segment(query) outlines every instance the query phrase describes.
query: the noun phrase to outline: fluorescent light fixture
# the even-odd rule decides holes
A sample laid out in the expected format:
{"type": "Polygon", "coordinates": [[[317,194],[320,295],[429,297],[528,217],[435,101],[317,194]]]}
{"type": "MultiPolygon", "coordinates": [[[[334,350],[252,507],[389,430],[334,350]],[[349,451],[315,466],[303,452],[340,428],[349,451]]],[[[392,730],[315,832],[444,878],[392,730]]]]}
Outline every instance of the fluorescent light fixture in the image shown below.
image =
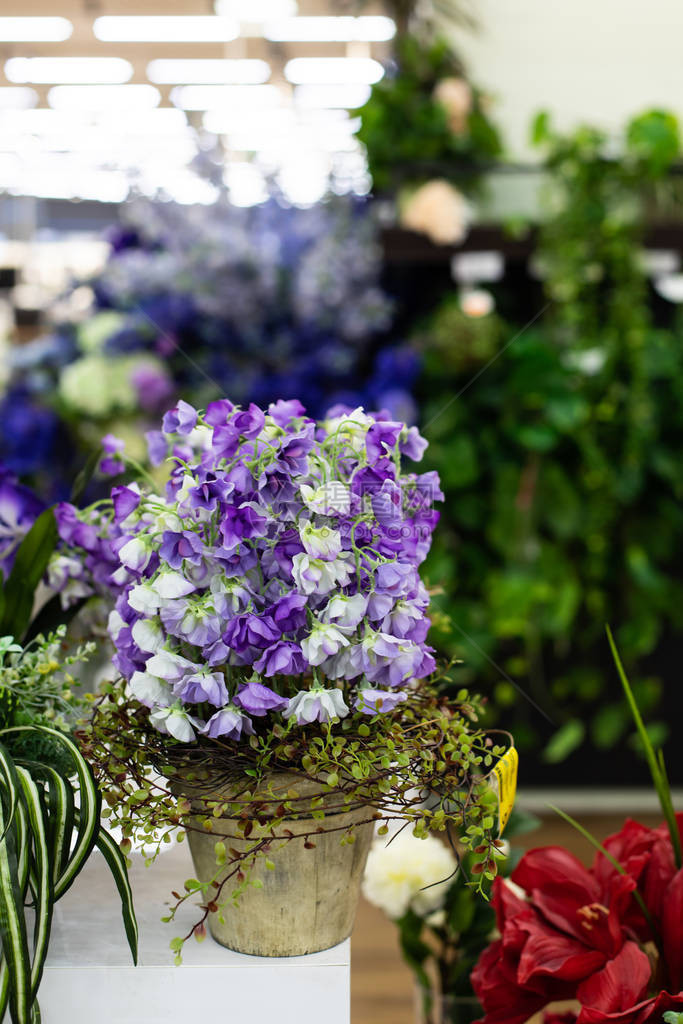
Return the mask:
{"type": "Polygon", "coordinates": [[[71,37],[73,30],[73,24],[65,17],[46,17],[30,16],[28,17],[0,17],[0,42],[61,42],[71,37]]]}
{"type": "Polygon", "coordinates": [[[5,75],[11,81],[17,83],[37,83],[41,84],[72,83],[88,84],[101,83],[125,83],[133,76],[133,66],[129,61],[116,57],[15,57],[7,60],[5,64],[5,75]]]}
{"type": "Polygon", "coordinates": [[[298,85],[294,91],[294,104],[301,109],[355,109],[364,105],[370,97],[371,89],[369,85],[362,84],[336,85],[298,85]]]}
{"type": "Polygon", "coordinates": [[[132,16],[102,16],[95,19],[93,29],[95,35],[100,41],[117,42],[187,43],[206,42],[224,42],[236,39],[239,34],[239,26],[233,18],[208,15],[182,15],[156,16],[134,15],[132,16]]]}
{"type": "Polygon", "coordinates": [[[264,30],[265,38],[272,41],[313,42],[345,42],[360,41],[369,42],[390,40],[394,37],[396,29],[395,23],[391,18],[383,16],[305,16],[283,19],[267,23],[264,30]]]}
{"type": "Polygon", "coordinates": [[[147,66],[147,75],[151,82],[159,84],[261,84],[267,81],[271,72],[269,64],[265,61],[257,59],[198,59],[169,58],[152,60],[147,66]]]}
{"type": "Polygon", "coordinates": [[[285,66],[284,73],[287,80],[295,84],[374,84],[384,76],[384,69],[379,62],[370,58],[303,58],[290,59],[285,66]]]}
{"type": "Polygon", "coordinates": [[[48,94],[48,105],[55,110],[77,110],[91,112],[114,109],[127,110],[148,110],[157,106],[161,98],[159,91],[153,85],[141,84],[132,84],[128,85],[97,85],[93,86],[61,85],[53,87],[48,94]]]}
{"type": "Polygon", "coordinates": [[[216,0],[214,6],[216,14],[234,18],[244,23],[251,24],[262,24],[270,20],[288,18],[296,15],[298,8],[296,0],[216,0]]]}
{"type": "Polygon", "coordinates": [[[15,87],[0,87],[0,110],[26,110],[35,107],[38,101],[38,95],[32,88],[17,86],[15,87]]]}
{"type": "Polygon", "coordinates": [[[278,106],[282,101],[282,95],[279,89],[273,85],[212,86],[200,85],[189,85],[175,87],[171,92],[170,99],[175,106],[185,110],[221,111],[238,109],[243,107],[258,108],[278,106]]]}

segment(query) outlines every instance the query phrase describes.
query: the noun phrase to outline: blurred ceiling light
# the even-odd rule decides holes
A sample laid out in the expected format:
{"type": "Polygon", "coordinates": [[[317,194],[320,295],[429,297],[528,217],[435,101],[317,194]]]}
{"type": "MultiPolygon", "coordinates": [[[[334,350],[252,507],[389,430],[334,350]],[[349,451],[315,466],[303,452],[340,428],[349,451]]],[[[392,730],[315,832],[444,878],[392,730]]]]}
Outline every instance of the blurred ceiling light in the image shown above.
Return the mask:
{"type": "Polygon", "coordinates": [[[175,43],[224,42],[236,39],[239,34],[239,27],[233,18],[208,15],[180,15],[158,16],[132,15],[134,16],[103,16],[96,18],[93,24],[93,31],[96,37],[103,41],[126,42],[171,42],[175,43]]]}
{"type": "Polygon", "coordinates": [[[0,17],[0,42],[61,42],[71,37],[73,30],[73,24],[65,17],[46,17],[30,16],[28,17],[0,17]]]}
{"type": "Polygon", "coordinates": [[[294,104],[303,109],[315,109],[330,108],[353,109],[363,106],[369,98],[371,90],[369,85],[363,84],[333,85],[301,85],[296,87],[294,91],[294,104]]]}
{"type": "Polygon", "coordinates": [[[279,89],[273,85],[212,86],[200,85],[189,85],[175,87],[171,92],[171,102],[177,107],[187,110],[197,110],[222,112],[223,110],[244,107],[271,107],[279,105],[283,98],[279,89]]]}
{"type": "Polygon", "coordinates": [[[298,8],[296,0],[215,0],[215,10],[217,15],[231,17],[245,23],[262,24],[270,20],[286,18],[296,15],[298,8]]]}
{"type": "Polygon", "coordinates": [[[248,207],[264,202],[268,197],[268,192],[262,172],[252,163],[233,161],[227,166],[224,176],[224,181],[229,190],[231,204],[242,207],[248,207]]]}
{"type": "Polygon", "coordinates": [[[48,93],[48,105],[55,110],[77,110],[95,112],[103,109],[136,110],[148,110],[157,106],[161,98],[159,91],[154,86],[145,84],[133,84],[129,85],[98,85],[94,86],[64,85],[54,86],[48,93]]]}
{"type": "Polygon", "coordinates": [[[300,41],[339,42],[362,41],[367,42],[391,40],[394,36],[396,29],[395,23],[391,18],[383,16],[305,16],[283,19],[267,23],[263,33],[266,39],[273,41],[300,41]]]}
{"type": "Polygon", "coordinates": [[[295,84],[374,84],[384,76],[384,69],[379,62],[370,58],[310,58],[300,57],[288,61],[284,69],[286,79],[295,84]]]}
{"type": "Polygon", "coordinates": [[[5,76],[11,81],[17,83],[79,83],[83,84],[100,83],[110,84],[127,82],[133,76],[133,66],[129,61],[116,57],[15,57],[5,61],[5,76]]]}
{"type": "Polygon", "coordinates": [[[38,101],[38,95],[33,89],[25,87],[0,87],[0,110],[25,110],[35,107],[38,101]]]}
{"type": "Polygon", "coordinates": [[[147,76],[153,83],[162,84],[186,83],[191,84],[261,84],[269,80],[271,69],[267,62],[257,59],[169,59],[155,59],[147,65],[147,76]]]}

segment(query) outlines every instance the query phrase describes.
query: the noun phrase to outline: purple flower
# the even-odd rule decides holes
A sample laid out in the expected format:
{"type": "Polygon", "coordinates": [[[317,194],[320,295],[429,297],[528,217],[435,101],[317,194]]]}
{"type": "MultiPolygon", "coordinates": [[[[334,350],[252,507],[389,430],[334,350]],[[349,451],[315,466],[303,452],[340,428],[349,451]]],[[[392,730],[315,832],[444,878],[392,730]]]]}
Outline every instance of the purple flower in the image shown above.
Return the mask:
{"type": "Polygon", "coordinates": [[[290,641],[278,641],[272,646],[266,649],[254,664],[254,669],[261,674],[268,677],[280,674],[289,675],[296,675],[304,671],[307,665],[300,646],[290,641]]]}
{"type": "Polygon", "coordinates": [[[314,720],[322,723],[337,718],[343,718],[348,714],[349,710],[344,700],[342,692],[338,688],[326,689],[319,687],[306,691],[299,691],[289,702],[283,714],[285,718],[294,717],[298,725],[311,724],[314,720]]]}
{"type": "Polygon", "coordinates": [[[216,427],[225,426],[227,423],[231,414],[235,408],[234,404],[227,399],[223,399],[208,403],[204,417],[205,422],[212,426],[216,427]]]}
{"type": "Polygon", "coordinates": [[[177,434],[182,436],[186,436],[190,434],[197,424],[198,416],[197,410],[188,403],[181,399],[175,408],[166,413],[163,418],[162,425],[163,432],[166,434],[177,434]]]}
{"type": "Polygon", "coordinates": [[[380,689],[364,688],[359,691],[354,702],[355,708],[365,714],[373,716],[378,713],[385,713],[392,712],[401,703],[406,701],[408,694],[404,691],[389,691],[380,689]]]}
{"type": "Polygon", "coordinates": [[[199,703],[208,702],[219,708],[228,702],[229,696],[222,673],[218,672],[212,672],[204,669],[191,675],[186,676],[173,686],[174,695],[189,703],[199,703]]]}
{"type": "Polygon", "coordinates": [[[399,447],[401,454],[415,461],[420,461],[429,443],[419,434],[418,429],[414,426],[409,428],[405,437],[400,443],[399,447]]]}
{"type": "Polygon", "coordinates": [[[189,503],[192,508],[212,511],[217,507],[218,501],[225,501],[234,488],[229,482],[212,472],[206,472],[202,481],[196,487],[191,489],[189,493],[189,503]]]}
{"type": "Polygon", "coordinates": [[[123,485],[112,488],[111,494],[114,510],[114,518],[116,523],[120,523],[136,510],[140,503],[141,499],[141,495],[136,485],[128,486],[123,485]]]}
{"type": "Polygon", "coordinates": [[[244,654],[251,647],[264,649],[280,638],[280,633],[272,618],[266,615],[261,617],[252,613],[246,613],[238,616],[229,623],[223,635],[224,642],[239,654],[244,654]]]}
{"type": "Polygon", "coordinates": [[[288,426],[292,419],[303,417],[306,411],[303,405],[297,400],[279,400],[268,407],[268,413],[280,427],[285,428],[288,426]]]}
{"type": "Polygon", "coordinates": [[[15,476],[0,465],[0,569],[6,574],[10,571],[15,551],[22,539],[44,507],[43,503],[27,488],[20,484],[15,476]]]}
{"type": "Polygon", "coordinates": [[[144,362],[132,369],[130,376],[130,381],[136,392],[142,409],[148,411],[155,411],[163,408],[172,397],[174,389],[173,381],[163,367],[149,362],[144,362]]]}
{"type": "Polygon", "coordinates": [[[125,468],[125,463],[120,457],[125,447],[125,442],[108,432],[101,440],[101,445],[105,455],[100,461],[98,468],[101,473],[107,476],[114,476],[123,472],[125,468]]]}
{"type": "Polygon", "coordinates": [[[216,462],[223,458],[229,459],[237,452],[240,442],[240,434],[238,429],[231,423],[224,425],[218,425],[214,427],[212,438],[212,453],[213,457],[216,462]]]}
{"type": "Polygon", "coordinates": [[[399,436],[403,427],[403,423],[388,421],[375,422],[368,431],[366,437],[366,449],[368,458],[371,462],[393,453],[399,436]]]}
{"type": "Polygon", "coordinates": [[[265,423],[265,413],[256,405],[252,402],[247,410],[243,410],[236,413],[232,422],[242,436],[249,438],[255,438],[261,431],[265,423]]]}
{"type": "Polygon", "coordinates": [[[160,465],[165,461],[168,456],[169,452],[168,440],[162,431],[148,431],[145,434],[150,462],[155,467],[160,465]]]}
{"type": "Polygon", "coordinates": [[[97,551],[100,543],[96,527],[83,521],[79,517],[76,507],[66,502],[62,502],[55,506],[54,512],[60,538],[68,545],[74,545],[88,551],[97,551]]]}
{"type": "Polygon", "coordinates": [[[307,601],[307,597],[292,590],[280,598],[268,609],[268,613],[283,634],[295,632],[305,625],[307,601]]]}
{"type": "Polygon", "coordinates": [[[211,738],[224,737],[228,739],[239,740],[243,734],[248,735],[254,735],[254,729],[249,718],[233,705],[229,705],[215,713],[201,730],[203,734],[211,738]]]}
{"type": "Polygon", "coordinates": [[[263,717],[270,711],[282,711],[288,705],[288,699],[280,696],[268,687],[254,680],[249,680],[245,685],[241,686],[235,699],[236,704],[255,717],[263,717]]]}
{"type": "Polygon", "coordinates": [[[411,565],[399,562],[390,562],[379,565],[375,574],[375,588],[380,593],[385,593],[397,597],[409,594],[415,586],[416,578],[415,568],[411,565]]]}
{"type": "Polygon", "coordinates": [[[199,565],[204,549],[204,545],[198,534],[192,531],[186,530],[180,533],[169,531],[164,532],[161,546],[159,550],[160,558],[173,569],[180,569],[186,560],[195,565],[199,565]]]}
{"type": "Polygon", "coordinates": [[[258,511],[246,502],[238,507],[231,506],[227,509],[224,517],[221,521],[220,530],[225,547],[230,551],[243,541],[263,533],[268,521],[265,516],[260,515],[258,511]]]}
{"type": "Polygon", "coordinates": [[[383,526],[398,524],[402,519],[402,512],[403,498],[401,489],[394,480],[385,479],[379,490],[373,493],[371,498],[373,512],[378,523],[383,526]]]}

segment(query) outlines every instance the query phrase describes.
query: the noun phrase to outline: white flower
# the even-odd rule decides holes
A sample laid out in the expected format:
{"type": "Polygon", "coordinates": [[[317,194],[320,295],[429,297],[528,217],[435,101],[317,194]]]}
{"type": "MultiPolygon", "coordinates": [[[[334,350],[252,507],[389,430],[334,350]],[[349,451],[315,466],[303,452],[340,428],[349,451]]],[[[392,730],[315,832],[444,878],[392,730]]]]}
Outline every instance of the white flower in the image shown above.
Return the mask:
{"type": "Polygon", "coordinates": [[[121,547],[119,551],[119,557],[124,566],[135,572],[142,572],[149,562],[153,550],[139,537],[134,536],[121,547]]]}
{"type": "Polygon", "coordinates": [[[172,692],[170,686],[163,680],[147,672],[135,671],[130,679],[129,688],[131,694],[141,703],[149,707],[157,705],[167,706],[172,698],[172,692]]]}
{"type": "Polygon", "coordinates": [[[332,515],[336,514],[348,515],[350,507],[350,495],[349,488],[340,481],[333,480],[315,488],[306,484],[300,485],[300,494],[305,505],[312,511],[326,515],[332,515]]]}
{"type": "Polygon", "coordinates": [[[186,675],[199,671],[200,667],[186,658],[171,651],[161,650],[150,658],[145,664],[146,671],[171,683],[176,683],[186,675]]]}
{"type": "Polygon", "coordinates": [[[160,597],[149,581],[137,585],[132,588],[128,595],[128,604],[134,610],[144,615],[152,615],[160,608],[160,597]]]}
{"type": "Polygon", "coordinates": [[[389,841],[382,839],[374,842],[369,854],[363,884],[363,892],[366,898],[393,919],[401,918],[409,909],[424,918],[441,908],[458,866],[453,853],[433,835],[420,840],[409,833],[402,832],[389,841]]]}
{"type": "Polygon", "coordinates": [[[364,618],[367,608],[367,597],[360,592],[350,597],[340,594],[335,594],[328,603],[322,613],[322,621],[333,623],[341,628],[355,629],[364,618]]]}
{"type": "Polygon", "coordinates": [[[475,288],[464,290],[460,296],[460,306],[464,314],[469,317],[475,319],[489,315],[495,309],[495,302],[491,293],[484,289],[475,288]]]}
{"type": "Polygon", "coordinates": [[[301,641],[301,648],[304,656],[311,666],[317,666],[321,664],[329,657],[336,654],[343,647],[348,646],[349,641],[346,637],[335,625],[316,623],[310,635],[301,641]]]}
{"type": "Polygon", "coordinates": [[[152,653],[157,653],[161,648],[164,642],[165,636],[160,621],[155,618],[150,619],[142,619],[135,622],[132,627],[132,635],[133,639],[137,645],[142,651],[152,653]]]}
{"type": "Polygon", "coordinates": [[[464,133],[468,126],[468,118],[472,105],[472,91],[468,82],[464,79],[456,77],[447,77],[438,82],[432,94],[434,100],[444,107],[448,116],[449,127],[453,133],[459,135],[464,133]]]}
{"type": "Polygon", "coordinates": [[[293,716],[299,725],[308,724],[314,721],[325,722],[335,718],[343,718],[348,714],[349,710],[339,689],[325,689],[319,687],[306,691],[299,691],[290,701],[282,715],[287,719],[293,716]]]}
{"type": "Polygon", "coordinates": [[[402,225],[407,228],[427,235],[435,244],[448,245],[457,245],[463,241],[468,231],[469,211],[467,204],[461,193],[446,181],[441,179],[431,181],[416,189],[404,204],[400,217],[402,225]]]}
{"type": "Polygon", "coordinates": [[[316,529],[309,520],[300,531],[300,538],[306,552],[312,557],[327,560],[336,558],[341,553],[341,536],[339,531],[325,526],[316,529]]]}
{"type": "Polygon", "coordinates": [[[365,451],[366,435],[375,422],[373,418],[365,413],[364,409],[359,406],[350,413],[331,418],[325,419],[322,425],[331,440],[338,439],[357,453],[365,451]]]}
{"type": "Polygon", "coordinates": [[[349,561],[350,557],[349,553],[344,553],[333,561],[325,561],[311,558],[308,554],[298,553],[293,558],[292,574],[298,590],[302,593],[308,595],[313,593],[323,595],[328,593],[338,586],[346,586],[350,580],[351,568],[349,561]]]}
{"type": "Polygon", "coordinates": [[[189,715],[181,708],[177,706],[170,708],[161,708],[151,713],[149,717],[151,722],[160,732],[169,734],[181,742],[191,742],[195,740],[194,728],[200,728],[203,723],[189,715]]]}
{"type": "Polygon", "coordinates": [[[171,600],[186,596],[195,590],[195,586],[180,573],[170,570],[170,571],[161,571],[152,584],[152,588],[162,600],[171,600]]]}

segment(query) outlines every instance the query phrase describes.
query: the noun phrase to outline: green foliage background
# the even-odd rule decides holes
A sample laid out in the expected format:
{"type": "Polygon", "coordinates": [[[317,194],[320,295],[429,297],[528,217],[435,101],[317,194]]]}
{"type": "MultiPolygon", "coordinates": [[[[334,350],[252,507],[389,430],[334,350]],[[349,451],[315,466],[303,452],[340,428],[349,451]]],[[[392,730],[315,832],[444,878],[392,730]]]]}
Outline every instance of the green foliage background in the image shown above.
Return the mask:
{"type": "MultiPolygon", "coordinates": [[[[534,140],[545,149],[548,172],[545,220],[540,229],[536,262],[543,269],[547,308],[531,328],[503,323],[494,313],[477,320],[463,315],[457,297],[448,298],[417,335],[425,360],[422,384],[422,422],[430,444],[425,460],[440,473],[447,500],[428,567],[430,582],[440,587],[441,630],[434,634],[441,649],[465,659],[464,676],[489,677],[497,713],[522,747],[536,744],[551,728],[517,693],[513,682],[525,689],[557,727],[544,756],[560,761],[588,736],[599,749],[614,746],[628,725],[628,713],[620,698],[606,699],[607,679],[612,677],[603,640],[605,622],[612,622],[627,666],[652,652],[665,634],[683,630],[683,583],[677,570],[683,538],[681,443],[683,439],[683,340],[678,331],[658,328],[652,324],[640,247],[645,217],[666,186],[666,173],[679,152],[678,126],[672,115],[655,110],[630,122],[617,159],[612,141],[590,127],[565,137],[554,132],[546,115],[536,118],[534,140]]],[[[647,677],[638,686],[637,701],[646,712],[657,706],[662,684],[647,677]]],[[[665,725],[655,721],[650,728],[662,739],[665,725]]]]}

